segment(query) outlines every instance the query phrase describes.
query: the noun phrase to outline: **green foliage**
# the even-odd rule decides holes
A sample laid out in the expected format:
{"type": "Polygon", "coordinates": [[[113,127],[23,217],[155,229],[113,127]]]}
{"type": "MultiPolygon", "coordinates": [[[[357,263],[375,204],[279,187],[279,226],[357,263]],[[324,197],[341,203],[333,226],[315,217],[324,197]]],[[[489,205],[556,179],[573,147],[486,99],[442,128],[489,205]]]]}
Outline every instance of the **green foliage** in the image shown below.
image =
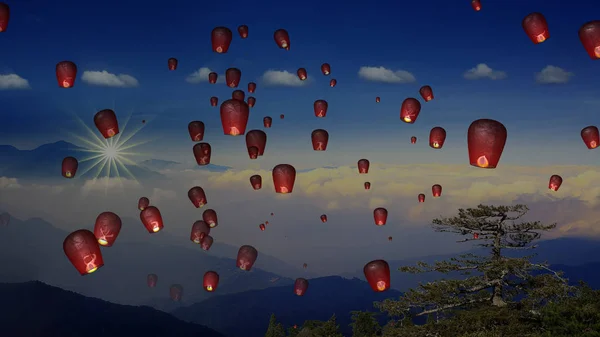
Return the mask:
{"type": "Polygon", "coordinates": [[[274,314],[272,314],[270,318],[269,326],[265,335],[265,337],[286,337],[285,329],[281,323],[278,323],[274,314]]]}
{"type": "Polygon", "coordinates": [[[350,324],[353,330],[353,334],[352,337],[371,337],[378,336],[381,331],[379,324],[375,317],[374,313],[370,312],[352,311],[351,314],[352,323],[350,324]]]}

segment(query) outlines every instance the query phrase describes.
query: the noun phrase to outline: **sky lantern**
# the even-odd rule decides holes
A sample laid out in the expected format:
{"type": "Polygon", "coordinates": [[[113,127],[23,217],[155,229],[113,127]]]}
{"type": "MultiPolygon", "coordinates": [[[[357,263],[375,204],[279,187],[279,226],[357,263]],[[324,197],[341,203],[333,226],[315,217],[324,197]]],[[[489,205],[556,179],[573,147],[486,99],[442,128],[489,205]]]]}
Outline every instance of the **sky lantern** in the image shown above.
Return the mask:
{"type": "Polygon", "coordinates": [[[173,284],[175,285],[171,285],[169,294],[172,300],[177,302],[181,301],[183,293],[183,288],[182,286],[178,284],[173,284]]]}
{"type": "Polygon", "coordinates": [[[292,193],[295,181],[296,176],[296,172],[295,168],[291,165],[287,164],[279,164],[274,167],[272,171],[272,177],[274,185],[275,192],[283,194],[292,193]]]}
{"type": "Polygon", "coordinates": [[[580,40],[588,54],[592,59],[600,59],[600,19],[595,21],[591,21],[586,23],[580,28],[579,32],[579,36],[580,40]]]}
{"type": "Polygon", "coordinates": [[[197,244],[200,244],[202,239],[206,236],[210,234],[210,228],[206,222],[202,220],[199,220],[194,222],[191,229],[190,238],[191,241],[197,244]]]}
{"type": "Polygon", "coordinates": [[[327,131],[323,129],[317,129],[311,132],[311,139],[314,152],[315,151],[325,151],[327,147],[329,138],[329,135],[327,131]]]}
{"type": "Polygon", "coordinates": [[[538,44],[543,42],[550,37],[549,31],[548,24],[544,16],[540,13],[535,12],[529,14],[524,18],[522,22],[522,26],[528,36],[534,44],[538,44]]]}
{"type": "Polygon", "coordinates": [[[259,175],[252,175],[250,178],[250,183],[254,190],[260,190],[262,186],[262,177],[259,175]]]}
{"type": "Polygon", "coordinates": [[[436,149],[440,149],[443,147],[446,137],[446,132],[444,128],[440,127],[435,127],[431,129],[429,139],[429,143],[430,147],[436,149]]]}
{"type": "Polygon", "coordinates": [[[242,76],[241,70],[240,70],[236,68],[228,68],[226,71],[225,75],[226,79],[226,84],[231,88],[237,88],[241,80],[241,74],[242,76]]]}
{"type": "Polygon", "coordinates": [[[581,137],[588,149],[593,149],[597,148],[600,143],[600,136],[599,129],[595,126],[587,126],[581,130],[581,137]]]}
{"type": "Polygon", "coordinates": [[[146,197],[141,197],[138,201],[138,208],[141,212],[142,211],[148,207],[150,203],[149,199],[146,197]]]}
{"type": "Polygon", "coordinates": [[[203,288],[208,292],[212,292],[216,290],[218,286],[219,280],[219,275],[217,272],[213,271],[208,271],[204,274],[203,281],[203,288]]]}
{"type": "Polygon", "coordinates": [[[476,11],[480,11],[481,9],[481,0],[472,0],[471,3],[472,8],[476,11]]]}
{"type": "Polygon", "coordinates": [[[412,136],[410,140],[411,142],[411,144],[415,144],[417,140],[417,137],[413,136],[412,136]]]}
{"type": "Polygon", "coordinates": [[[366,190],[370,190],[371,186],[371,183],[369,182],[365,182],[364,185],[364,189],[366,190]]]}
{"type": "Polygon", "coordinates": [[[201,166],[210,164],[211,154],[211,148],[210,144],[203,142],[199,143],[198,143],[193,146],[193,153],[196,160],[197,164],[201,166]]]}
{"type": "Polygon", "coordinates": [[[154,206],[150,206],[143,210],[140,214],[140,218],[143,224],[149,233],[155,233],[159,231],[165,227],[163,221],[162,216],[158,208],[154,206]]]}
{"type": "Polygon", "coordinates": [[[202,249],[205,251],[208,251],[211,247],[214,241],[214,239],[209,235],[205,235],[201,240],[200,244],[202,249]]]}
{"type": "Polygon", "coordinates": [[[314,109],[314,113],[316,117],[321,117],[319,118],[326,117],[326,116],[328,108],[328,102],[324,100],[320,99],[315,101],[313,105],[314,109]]]}
{"type": "Polygon", "coordinates": [[[504,125],[497,121],[489,119],[480,119],[471,123],[467,134],[468,149],[470,165],[482,168],[486,168],[493,169],[497,166],[503,151],[507,137],[507,131],[504,125]]]}
{"type": "Polygon", "coordinates": [[[250,108],[254,107],[256,102],[256,98],[252,96],[250,96],[249,98],[248,96],[247,103],[250,108]]]}
{"type": "Polygon", "coordinates": [[[217,53],[227,53],[231,43],[233,34],[229,28],[225,27],[215,27],[211,33],[211,42],[213,51],[217,53]]]}
{"type": "Polygon", "coordinates": [[[321,70],[323,74],[324,75],[328,76],[331,72],[331,69],[330,64],[326,63],[323,63],[321,66],[321,70]]]}
{"type": "Polygon", "coordinates": [[[417,99],[413,98],[406,98],[403,102],[401,106],[400,115],[401,120],[406,123],[413,124],[417,119],[421,109],[421,103],[417,99]]]}
{"type": "Polygon", "coordinates": [[[332,87],[332,88],[336,86],[337,84],[337,80],[335,79],[331,79],[330,82],[330,87],[332,87]]]}
{"type": "Polygon", "coordinates": [[[358,168],[359,174],[368,174],[369,170],[370,164],[369,160],[365,159],[360,159],[357,164],[358,164],[358,168]]]}
{"type": "Polygon", "coordinates": [[[244,91],[240,90],[234,90],[232,93],[232,99],[241,100],[239,101],[244,101],[245,97],[245,95],[244,91]]]}
{"type": "Polygon", "coordinates": [[[248,85],[248,92],[251,93],[255,93],[256,89],[256,85],[257,86],[255,82],[249,82],[248,85]]]}
{"type": "Polygon", "coordinates": [[[255,146],[251,146],[247,148],[248,154],[250,159],[253,160],[257,159],[259,155],[259,149],[255,146]]]}
{"type": "Polygon", "coordinates": [[[5,3],[0,3],[0,32],[5,32],[7,29],[10,17],[10,7],[5,3]]]}
{"type": "Polygon", "coordinates": [[[193,121],[188,124],[188,128],[189,134],[193,142],[199,142],[203,140],[205,129],[205,125],[203,122],[199,121],[193,121]]]}
{"type": "Polygon", "coordinates": [[[105,139],[111,138],[119,133],[119,128],[117,119],[116,115],[114,111],[110,109],[105,109],[96,113],[94,117],[94,122],[97,128],[105,139]]]}
{"type": "Polygon", "coordinates": [[[237,260],[236,264],[239,269],[246,271],[250,271],[252,267],[256,261],[258,255],[258,251],[252,246],[248,245],[244,245],[239,248],[237,256],[237,260]]]}
{"type": "Polygon", "coordinates": [[[433,197],[440,197],[442,192],[442,186],[438,184],[434,184],[432,187],[432,193],[433,197]]]}
{"type": "Polygon", "coordinates": [[[328,219],[326,214],[322,214],[320,217],[320,220],[323,222],[321,223],[325,223],[329,220],[328,219]]]}
{"type": "Polygon", "coordinates": [[[420,88],[419,92],[422,98],[427,102],[432,101],[430,100],[434,99],[434,95],[431,86],[427,85],[425,85],[420,88]]]}
{"type": "Polygon", "coordinates": [[[387,209],[380,207],[378,208],[377,208],[373,211],[374,221],[377,226],[381,226],[385,225],[387,221],[388,213],[387,209]]]}
{"type": "Polygon", "coordinates": [[[221,104],[220,111],[221,121],[224,134],[234,136],[245,134],[249,116],[249,106],[242,100],[237,100],[231,99],[225,101],[221,104]]]}
{"type": "Polygon", "coordinates": [[[303,81],[307,79],[307,70],[304,68],[299,68],[297,71],[297,75],[299,79],[303,81]]]}
{"type": "Polygon", "coordinates": [[[392,242],[393,238],[392,236],[389,236],[388,239],[389,242],[392,242]]]}
{"type": "Polygon", "coordinates": [[[70,156],[63,158],[62,165],[62,176],[66,178],[74,178],[76,174],[78,167],[78,162],[76,158],[70,156]]]}
{"type": "Polygon", "coordinates": [[[285,118],[285,115],[284,114],[280,114],[280,119],[284,120],[283,119],[285,118]]]}
{"type": "Polygon", "coordinates": [[[250,131],[246,134],[246,145],[248,148],[252,146],[255,146],[258,150],[258,155],[261,156],[263,155],[265,150],[267,139],[267,135],[264,131],[255,129],[250,131]]]}
{"type": "Polygon", "coordinates": [[[479,233],[473,233],[473,239],[475,240],[479,239],[479,233]]]}
{"type": "Polygon", "coordinates": [[[80,229],[69,234],[65,239],[63,243],[63,249],[68,259],[81,275],[91,274],[104,265],[103,259],[99,245],[94,235],[91,231],[84,229],[80,229]]]}
{"type": "Polygon", "coordinates": [[[196,186],[193,187],[188,190],[188,197],[194,206],[196,208],[200,208],[204,206],[207,202],[207,200],[205,192],[202,187],[196,186]]]}
{"type": "Polygon", "coordinates": [[[559,175],[552,175],[549,180],[549,184],[548,187],[549,189],[554,191],[558,191],[558,190],[562,184],[563,180],[561,176],[559,175]]]}
{"type": "Polygon", "coordinates": [[[148,274],[147,277],[147,284],[149,288],[153,288],[156,287],[158,280],[158,276],[155,274],[148,274]]]}
{"type": "Polygon", "coordinates": [[[262,231],[265,231],[266,227],[264,223],[262,223],[259,225],[259,229],[262,231]]]}
{"type": "Polygon", "coordinates": [[[203,220],[208,224],[210,228],[214,228],[214,227],[218,226],[218,220],[216,211],[212,209],[207,209],[203,212],[202,216],[203,220]]]}
{"type": "Polygon", "coordinates": [[[418,198],[419,203],[424,203],[425,201],[425,194],[420,194],[419,193],[418,198]]]}
{"type": "Polygon", "coordinates": [[[173,71],[177,69],[178,64],[178,60],[175,58],[169,58],[168,61],[168,69],[171,71],[173,71]]]}
{"type": "Polygon", "coordinates": [[[122,226],[122,222],[119,216],[112,212],[107,211],[99,214],[96,219],[94,229],[94,234],[98,242],[102,246],[109,247],[113,245],[117,238],[120,232],[122,226]]]}
{"type": "Polygon", "coordinates": [[[308,265],[306,264],[308,263],[303,263],[303,268],[306,269],[308,265]]]}
{"type": "Polygon", "coordinates": [[[239,25],[237,29],[239,34],[242,39],[246,39],[248,36],[248,26],[246,25],[239,25]]]}
{"type": "Polygon", "coordinates": [[[72,88],[75,83],[77,72],[77,68],[76,64],[70,61],[60,61],[56,66],[56,75],[59,87],[64,88],[72,88]]]}
{"type": "Polygon", "coordinates": [[[309,281],[303,278],[298,278],[295,280],[294,287],[294,293],[298,296],[303,296],[307,290],[308,289],[309,281]]]}
{"type": "Polygon", "coordinates": [[[267,116],[263,118],[263,124],[265,128],[271,128],[272,124],[272,118],[268,116],[267,116]]]}
{"type": "Polygon", "coordinates": [[[218,78],[218,74],[215,72],[210,72],[208,76],[208,80],[210,84],[214,84],[216,83],[218,78]]]}
{"type": "Polygon", "coordinates": [[[218,98],[216,96],[212,96],[210,99],[210,105],[214,107],[218,105],[218,98]]]}
{"type": "Polygon", "coordinates": [[[388,290],[390,287],[390,270],[389,266],[387,262],[383,260],[375,260],[366,264],[363,270],[365,277],[367,281],[371,287],[375,292],[382,292],[388,290]]]}
{"type": "Polygon", "coordinates": [[[376,103],[380,103],[381,100],[380,97],[376,97],[375,99],[376,103]]]}
{"type": "Polygon", "coordinates": [[[288,32],[284,29],[279,29],[274,32],[274,39],[279,48],[289,50],[290,48],[290,38],[288,32]]]}

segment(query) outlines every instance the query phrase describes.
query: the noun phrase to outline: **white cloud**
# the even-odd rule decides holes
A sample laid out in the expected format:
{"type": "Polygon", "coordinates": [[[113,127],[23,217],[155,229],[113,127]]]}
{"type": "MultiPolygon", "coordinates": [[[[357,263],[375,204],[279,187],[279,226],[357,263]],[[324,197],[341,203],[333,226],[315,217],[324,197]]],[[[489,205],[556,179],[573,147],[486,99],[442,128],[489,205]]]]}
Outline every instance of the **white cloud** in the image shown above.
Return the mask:
{"type": "Polygon", "coordinates": [[[466,71],[463,75],[465,79],[474,80],[483,79],[487,78],[492,80],[496,80],[505,79],[507,76],[506,72],[494,70],[484,63],[480,63],[476,67],[466,71]]]}
{"type": "MultiPolygon", "coordinates": [[[[213,72],[214,71],[207,67],[203,67],[198,69],[198,70],[187,76],[186,81],[187,82],[192,84],[196,84],[205,82],[208,83],[208,77],[211,72],[213,72]]],[[[217,83],[224,83],[225,81],[225,75],[218,74],[217,81],[217,83]]]]}
{"type": "Polygon", "coordinates": [[[23,78],[16,74],[8,74],[6,75],[0,75],[0,90],[23,89],[30,89],[30,86],[28,80],[23,78]]]}
{"type": "Polygon", "coordinates": [[[280,86],[297,87],[306,85],[308,81],[303,81],[298,78],[297,74],[291,73],[287,71],[267,70],[262,76],[263,83],[267,86],[280,86]]]}
{"type": "Polygon", "coordinates": [[[2,177],[0,177],[0,189],[9,189],[20,188],[21,186],[16,178],[2,177]]]}
{"type": "Polygon", "coordinates": [[[544,68],[538,73],[535,74],[536,82],[542,84],[558,84],[567,83],[574,74],[556,66],[549,65],[544,68]]]}
{"type": "Polygon", "coordinates": [[[162,200],[171,200],[176,199],[177,195],[176,191],[162,189],[160,188],[153,188],[153,190],[152,195],[148,198],[154,203],[160,202],[162,200]]]}
{"type": "Polygon", "coordinates": [[[135,189],[141,187],[140,183],[134,180],[127,179],[123,178],[110,178],[105,177],[88,180],[87,179],[81,188],[81,193],[84,197],[91,193],[102,192],[106,192],[111,191],[112,194],[115,191],[122,191],[125,189],[135,189]]]}
{"type": "Polygon", "coordinates": [[[359,77],[368,81],[390,83],[411,83],[416,81],[415,76],[411,73],[407,71],[403,70],[399,70],[395,71],[385,68],[381,66],[379,67],[364,66],[359,69],[358,74],[359,77]]]}
{"type": "Polygon", "coordinates": [[[138,80],[132,76],[125,74],[116,74],[110,73],[105,70],[101,71],[84,71],[81,80],[91,85],[113,87],[118,87],[122,88],[131,87],[137,87],[139,84],[138,80]]]}

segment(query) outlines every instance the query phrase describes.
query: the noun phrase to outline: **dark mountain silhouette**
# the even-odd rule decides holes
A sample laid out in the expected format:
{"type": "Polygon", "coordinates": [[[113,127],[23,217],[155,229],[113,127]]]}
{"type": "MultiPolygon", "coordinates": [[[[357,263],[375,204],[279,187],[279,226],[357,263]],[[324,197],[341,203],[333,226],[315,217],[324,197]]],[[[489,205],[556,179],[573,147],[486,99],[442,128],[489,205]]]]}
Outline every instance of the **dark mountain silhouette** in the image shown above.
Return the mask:
{"type": "Polygon", "coordinates": [[[8,283],[0,284],[0,296],[2,300],[0,322],[2,329],[2,336],[11,337],[55,337],[59,336],[80,337],[126,337],[135,336],[156,337],[173,336],[184,337],[188,336],[219,337],[225,336],[207,327],[191,323],[184,322],[166,313],[147,307],[139,307],[115,304],[98,299],[84,296],[36,281],[23,283],[8,283]]]}
{"type": "MultiPolygon", "coordinates": [[[[85,152],[86,149],[64,141],[58,141],[58,142],[42,145],[32,150],[21,150],[9,145],[0,145],[0,176],[22,179],[64,179],[61,175],[61,168],[62,160],[68,156],[73,156],[79,160],[80,164],[76,178],[81,177],[93,178],[95,170],[91,170],[84,174],[86,170],[95,160],[84,162],[83,159],[91,157],[94,153],[85,152]]],[[[155,179],[164,178],[161,174],[140,166],[132,165],[125,165],[131,174],[139,179],[155,179]]],[[[116,174],[115,170],[111,170],[110,176],[112,177],[116,174]]],[[[104,172],[101,176],[107,176],[104,172]]]]}
{"type": "Polygon", "coordinates": [[[140,224],[124,222],[123,231],[114,246],[102,249],[105,265],[92,275],[80,276],[66,258],[62,248],[62,242],[68,233],[55,227],[39,218],[23,221],[12,217],[9,226],[0,226],[0,278],[0,282],[19,282],[38,280],[89,296],[96,297],[122,304],[148,304],[162,310],[170,310],[179,305],[193,303],[215,295],[204,291],[202,287],[203,274],[209,270],[217,271],[221,277],[220,293],[224,294],[281,285],[291,285],[293,280],[262,270],[260,256],[255,267],[250,273],[239,270],[234,259],[216,257],[190,242],[190,248],[166,244],[161,241],[168,233],[164,232],[146,236],[146,240],[127,241],[131,228],[138,228],[143,233],[143,228],[140,224]],[[167,299],[169,286],[174,283],[181,283],[184,287],[184,294],[182,302],[173,302],[167,299]],[[147,288],[146,279],[148,273],[156,273],[159,277],[157,288],[147,288]]]}
{"type": "Polygon", "coordinates": [[[267,328],[271,313],[275,313],[278,319],[286,326],[298,325],[303,324],[305,320],[327,320],[332,314],[336,314],[341,331],[346,335],[351,335],[350,320],[350,312],[354,310],[374,310],[373,302],[401,295],[398,291],[392,290],[382,293],[374,293],[366,282],[356,279],[347,279],[337,276],[309,279],[309,288],[304,296],[300,297],[295,295],[291,285],[258,290],[248,291],[242,293],[217,296],[189,306],[175,309],[171,314],[183,320],[208,326],[231,337],[263,337],[267,328]]]}
{"type": "Polygon", "coordinates": [[[231,167],[218,165],[213,164],[210,164],[201,166],[195,164],[194,169],[199,170],[211,172],[225,172],[231,169],[231,167]]]}

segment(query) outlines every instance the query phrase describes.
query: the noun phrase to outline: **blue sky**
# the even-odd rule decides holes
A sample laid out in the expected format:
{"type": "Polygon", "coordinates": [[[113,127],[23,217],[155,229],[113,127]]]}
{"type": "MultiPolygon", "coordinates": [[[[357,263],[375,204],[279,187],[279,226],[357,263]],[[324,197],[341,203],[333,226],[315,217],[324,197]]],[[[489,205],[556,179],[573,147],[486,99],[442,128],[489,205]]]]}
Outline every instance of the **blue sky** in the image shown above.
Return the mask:
{"type": "Polygon", "coordinates": [[[217,150],[213,157],[235,166],[237,157],[246,159],[240,140],[223,138],[217,108],[209,107],[209,97],[229,98],[231,90],[220,84],[189,84],[185,78],[204,66],[223,74],[228,66],[242,69],[242,90],[250,80],[258,83],[256,108],[252,109],[249,129],[260,127],[264,115],[275,116],[274,127],[269,132],[272,148],[291,154],[310,153],[310,131],[323,127],[331,133],[329,164],[369,155],[379,161],[398,162],[400,153],[417,162],[465,161],[466,129],[472,120],[489,117],[505,123],[510,134],[503,162],[519,164],[549,164],[598,163],[586,155],[579,134],[582,127],[598,123],[597,113],[600,103],[594,79],[598,78],[600,62],[589,59],[577,37],[578,28],[600,9],[594,1],[583,1],[572,7],[558,1],[484,1],[481,12],[472,11],[469,1],[388,2],[369,6],[308,1],[296,5],[278,1],[176,2],[142,5],[132,0],[94,2],[61,1],[59,5],[35,0],[10,3],[12,14],[9,30],[1,35],[3,47],[0,74],[16,74],[30,82],[30,90],[0,90],[1,142],[27,148],[66,137],[66,130],[81,133],[71,114],[75,113],[92,127],[92,116],[97,110],[113,107],[122,120],[133,111],[132,124],[147,119],[149,124],[135,137],[154,140],[143,151],[153,157],[172,159],[191,158],[186,124],[196,118],[207,124],[207,139],[217,150]],[[436,98],[425,105],[416,124],[408,126],[399,120],[399,108],[404,97],[417,97],[420,85],[432,85],[436,98]],[[312,82],[302,87],[267,86],[260,78],[267,69],[295,72],[298,67],[306,67],[312,82]],[[113,88],[85,84],[80,77],[87,70],[134,76],[140,84],[132,88],[113,88]],[[524,16],[533,11],[542,12],[549,23],[551,38],[540,45],[533,45],[520,26],[524,16]],[[393,71],[406,70],[415,76],[415,83],[383,83],[359,78],[358,71],[362,66],[384,67],[393,71]],[[54,72],[55,63],[64,60],[75,61],[80,69],[75,88],[63,91],[57,87],[54,72]],[[221,24],[235,31],[229,54],[217,55],[210,49],[210,31],[221,24]],[[430,128],[439,125],[449,131],[444,153],[433,160],[425,142],[430,128]],[[534,75],[550,64],[572,74],[563,84],[537,84],[534,75]],[[462,74],[482,63],[507,75],[505,79],[466,80],[462,74]],[[290,31],[291,51],[277,49],[272,33],[280,27],[290,31]],[[315,99],[328,99],[330,111],[326,119],[316,120],[311,109],[315,99]],[[241,40],[235,28],[242,23],[250,27],[249,39],[241,40]],[[332,76],[321,76],[319,67],[324,61],[332,65],[332,76]],[[178,71],[168,72],[167,58],[179,58],[178,71]],[[407,144],[411,135],[419,137],[419,147],[407,144]],[[339,80],[336,88],[328,88],[330,77],[339,80]],[[374,104],[375,95],[383,97],[381,104],[374,104]],[[285,122],[276,117],[285,112],[285,122]]]}

